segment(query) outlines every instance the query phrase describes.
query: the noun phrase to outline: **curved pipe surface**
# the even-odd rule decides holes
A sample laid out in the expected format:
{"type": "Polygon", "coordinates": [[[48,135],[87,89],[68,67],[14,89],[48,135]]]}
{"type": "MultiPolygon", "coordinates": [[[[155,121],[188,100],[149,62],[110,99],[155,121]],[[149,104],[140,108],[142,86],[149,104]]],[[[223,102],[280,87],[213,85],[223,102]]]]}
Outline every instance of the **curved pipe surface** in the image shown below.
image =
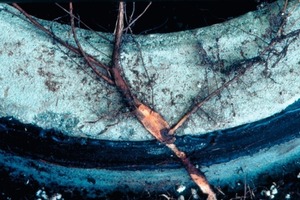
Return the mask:
{"type": "MultiPolygon", "coordinates": [[[[96,181],[100,189],[106,189],[104,193],[126,187],[130,190],[139,191],[146,188],[148,180],[153,190],[160,190],[159,185],[164,183],[166,188],[177,182],[188,184],[188,178],[184,178],[179,174],[184,173],[180,163],[165,146],[153,141],[143,141],[139,142],[127,141],[115,141],[99,140],[66,136],[53,130],[44,130],[33,125],[23,124],[11,118],[0,118],[0,164],[2,168],[14,172],[16,176],[29,171],[33,178],[39,182],[50,184],[54,182],[57,187],[67,187],[66,176],[72,180],[72,187],[90,188],[82,182],[94,180],[93,189],[86,189],[91,192],[97,189],[96,181]],[[81,179],[82,176],[90,178],[81,179]],[[52,177],[50,182],[48,176],[52,177]],[[78,178],[76,174],[81,174],[78,178]]],[[[214,177],[210,174],[208,178],[219,184],[224,184],[230,175],[233,182],[239,180],[233,167],[239,166],[234,165],[224,168],[226,164],[240,160],[245,166],[252,165],[247,159],[251,156],[251,161],[257,165],[263,164],[263,166],[244,172],[255,178],[263,170],[286,165],[297,161],[295,155],[299,155],[300,131],[300,100],[283,111],[271,117],[252,123],[225,130],[217,131],[198,136],[191,136],[177,137],[176,144],[180,149],[184,150],[193,162],[205,167],[206,174],[216,171],[220,174],[214,177]],[[272,158],[270,162],[265,163],[259,163],[262,155],[277,152],[282,156],[280,162],[272,158]],[[221,172],[229,169],[229,174],[221,172]],[[219,164],[223,165],[221,169],[219,164]]]]}

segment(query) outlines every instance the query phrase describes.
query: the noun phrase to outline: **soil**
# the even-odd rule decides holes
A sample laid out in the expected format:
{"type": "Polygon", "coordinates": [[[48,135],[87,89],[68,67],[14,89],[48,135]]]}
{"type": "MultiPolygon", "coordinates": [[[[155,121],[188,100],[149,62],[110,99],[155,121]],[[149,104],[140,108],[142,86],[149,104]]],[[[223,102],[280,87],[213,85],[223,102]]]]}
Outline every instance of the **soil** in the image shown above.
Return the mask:
{"type": "MultiPolygon", "coordinates": [[[[300,199],[300,186],[299,175],[296,173],[288,173],[277,179],[265,176],[264,181],[260,184],[254,185],[250,182],[238,183],[236,188],[215,188],[218,199],[244,200],[247,199],[300,199]],[[278,192],[272,197],[266,195],[267,191],[272,192],[271,187],[276,188],[278,192]]],[[[54,190],[45,186],[40,185],[35,181],[21,178],[12,182],[8,172],[1,170],[0,177],[0,183],[1,187],[0,192],[0,199],[7,200],[12,200],[49,199],[53,200],[55,196],[62,196],[56,200],[61,199],[87,199],[81,194],[74,192],[69,189],[54,190]],[[40,195],[44,190],[44,196],[40,195]]],[[[146,190],[142,193],[128,193],[116,192],[104,198],[94,198],[97,199],[102,199],[111,200],[115,199],[134,200],[148,200],[184,199],[202,199],[206,199],[204,195],[197,191],[197,195],[192,196],[192,191],[186,190],[181,193],[171,194],[167,191],[164,193],[148,193],[146,190]]]]}

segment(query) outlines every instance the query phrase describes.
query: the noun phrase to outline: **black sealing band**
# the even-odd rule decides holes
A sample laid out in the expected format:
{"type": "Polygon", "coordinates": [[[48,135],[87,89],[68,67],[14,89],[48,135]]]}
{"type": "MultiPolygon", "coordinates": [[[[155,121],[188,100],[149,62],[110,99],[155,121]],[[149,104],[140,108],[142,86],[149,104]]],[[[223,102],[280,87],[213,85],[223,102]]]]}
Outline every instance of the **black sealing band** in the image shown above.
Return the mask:
{"type": "MultiPolygon", "coordinates": [[[[165,168],[176,168],[181,167],[180,163],[168,148],[154,140],[137,142],[129,141],[112,141],[81,138],[66,136],[59,132],[52,130],[44,130],[36,126],[28,124],[23,124],[12,118],[0,118],[0,149],[7,153],[48,162],[69,167],[94,168],[117,169],[126,169],[151,168],[158,166],[165,168]]],[[[256,122],[225,130],[212,132],[204,135],[196,136],[189,136],[177,137],[176,142],[177,147],[186,152],[192,162],[197,162],[207,166],[218,163],[222,163],[244,155],[249,155],[253,154],[261,149],[270,147],[300,137],[300,100],[283,111],[270,117],[256,122]]]]}

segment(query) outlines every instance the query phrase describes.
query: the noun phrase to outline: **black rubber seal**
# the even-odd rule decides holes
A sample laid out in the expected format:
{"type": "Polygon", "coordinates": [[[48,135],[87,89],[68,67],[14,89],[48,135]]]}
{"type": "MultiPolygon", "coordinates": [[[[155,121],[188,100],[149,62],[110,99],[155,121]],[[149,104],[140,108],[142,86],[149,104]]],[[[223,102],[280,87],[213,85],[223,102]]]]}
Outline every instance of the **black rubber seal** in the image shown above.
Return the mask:
{"type": "MultiPolygon", "coordinates": [[[[182,167],[179,161],[172,154],[168,148],[154,140],[137,142],[129,141],[116,141],[100,140],[66,136],[61,133],[54,130],[45,130],[32,124],[23,124],[11,117],[0,118],[0,149],[7,153],[33,159],[40,160],[59,165],[71,167],[90,168],[117,169],[150,169],[158,166],[161,168],[177,168],[182,167]]],[[[298,101],[283,111],[265,119],[230,129],[217,131],[198,136],[189,136],[177,137],[175,142],[179,149],[185,151],[191,160],[206,166],[213,164],[226,162],[244,155],[251,155],[262,149],[295,139],[300,137],[300,101],[298,101]]]]}

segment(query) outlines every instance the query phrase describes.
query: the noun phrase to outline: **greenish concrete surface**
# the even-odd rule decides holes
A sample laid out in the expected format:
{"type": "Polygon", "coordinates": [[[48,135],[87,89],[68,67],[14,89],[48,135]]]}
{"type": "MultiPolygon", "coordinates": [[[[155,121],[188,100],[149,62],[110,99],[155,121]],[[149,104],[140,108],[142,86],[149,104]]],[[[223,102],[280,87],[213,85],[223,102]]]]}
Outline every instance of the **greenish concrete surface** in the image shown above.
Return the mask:
{"type": "MultiPolygon", "coordinates": [[[[217,88],[236,73],[235,66],[244,67],[243,63],[259,55],[263,61],[254,63],[241,79],[231,85],[219,95],[208,102],[178,131],[177,135],[190,134],[201,134],[209,131],[228,128],[258,120],[279,112],[299,98],[300,81],[299,70],[299,38],[291,37],[277,41],[270,51],[265,49],[274,37],[277,24],[273,21],[279,18],[282,4],[275,4],[224,23],[189,31],[166,34],[155,34],[142,36],[126,35],[123,41],[121,59],[124,75],[134,93],[143,101],[162,114],[170,124],[174,124],[191,106],[194,102],[202,99],[217,88]],[[286,52],[282,52],[286,46],[286,52]]],[[[128,111],[115,88],[96,78],[81,58],[73,54],[25,20],[10,13],[20,14],[11,7],[1,3],[0,22],[0,64],[2,69],[0,73],[0,116],[13,116],[25,123],[33,123],[46,129],[53,128],[70,135],[114,140],[147,140],[152,138],[128,111]]],[[[78,29],[77,33],[84,50],[98,58],[102,63],[110,64],[113,35],[101,33],[108,41],[100,37],[94,32],[78,29]]],[[[287,35],[299,29],[299,7],[295,1],[289,4],[287,21],[283,28],[283,33],[287,35]]],[[[69,26],[54,22],[40,21],[61,38],[69,43],[74,44],[69,26]]]]}

